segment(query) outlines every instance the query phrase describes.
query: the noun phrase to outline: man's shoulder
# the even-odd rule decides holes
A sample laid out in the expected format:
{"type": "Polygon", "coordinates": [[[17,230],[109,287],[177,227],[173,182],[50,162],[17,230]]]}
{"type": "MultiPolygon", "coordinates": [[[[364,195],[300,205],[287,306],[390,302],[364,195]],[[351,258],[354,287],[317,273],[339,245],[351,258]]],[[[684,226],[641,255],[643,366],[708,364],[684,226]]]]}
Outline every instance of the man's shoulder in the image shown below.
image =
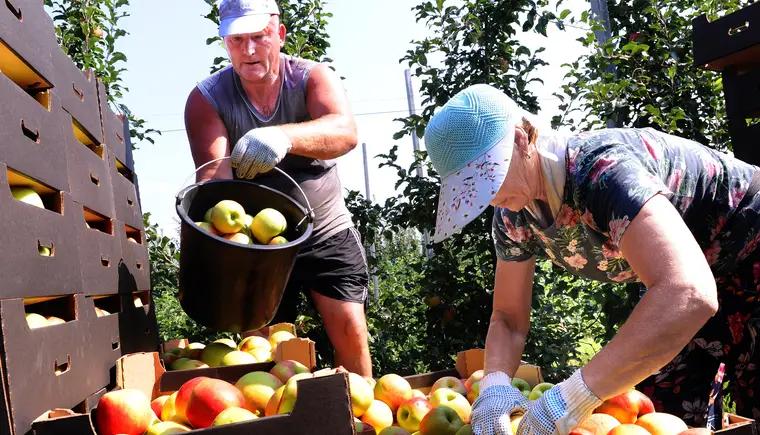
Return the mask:
{"type": "Polygon", "coordinates": [[[218,86],[230,82],[231,75],[233,70],[232,65],[228,65],[202,79],[198,84],[198,85],[203,87],[209,91],[218,86]]]}

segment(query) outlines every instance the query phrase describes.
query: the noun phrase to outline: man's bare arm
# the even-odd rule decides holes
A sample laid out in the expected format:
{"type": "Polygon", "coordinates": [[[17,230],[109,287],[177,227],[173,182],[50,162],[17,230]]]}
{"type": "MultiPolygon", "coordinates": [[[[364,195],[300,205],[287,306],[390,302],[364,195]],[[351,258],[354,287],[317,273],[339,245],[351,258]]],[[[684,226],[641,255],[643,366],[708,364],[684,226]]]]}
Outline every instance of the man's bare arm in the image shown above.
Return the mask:
{"type": "MultiPolygon", "coordinates": [[[[214,159],[229,156],[229,141],[226,129],[222,121],[214,109],[197,88],[194,88],[187,100],[185,110],[185,125],[191,151],[196,168],[214,159]]],[[[229,159],[210,164],[197,172],[196,177],[196,183],[212,179],[233,179],[232,171],[229,159]]]]}

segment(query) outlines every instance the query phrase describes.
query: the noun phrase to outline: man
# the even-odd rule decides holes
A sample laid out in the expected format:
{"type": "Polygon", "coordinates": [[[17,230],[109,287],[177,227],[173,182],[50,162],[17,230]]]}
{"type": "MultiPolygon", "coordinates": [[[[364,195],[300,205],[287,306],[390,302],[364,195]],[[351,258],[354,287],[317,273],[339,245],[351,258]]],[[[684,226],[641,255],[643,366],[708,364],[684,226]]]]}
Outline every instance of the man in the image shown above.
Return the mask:
{"type": "Polygon", "coordinates": [[[293,183],[273,168],[277,166],[299,183],[314,210],[315,219],[312,237],[302,246],[274,322],[295,322],[298,301],[302,290],[319,312],[335,353],[335,363],[363,376],[371,376],[371,363],[368,346],[365,306],[368,295],[368,269],[364,250],[343,199],[341,185],[334,159],[354,149],[357,144],[356,125],[340,78],[325,65],[280,53],[287,33],[275,0],[222,0],[219,6],[219,35],[223,38],[231,65],[204,79],[191,92],[186,103],[185,122],[189,141],[196,168],[214,159],[231,155],[231,159],[213,163],[197,172],[197,182],[213,179],[250,179],[289,195],[305,206],[305,201],[293,183]]]}

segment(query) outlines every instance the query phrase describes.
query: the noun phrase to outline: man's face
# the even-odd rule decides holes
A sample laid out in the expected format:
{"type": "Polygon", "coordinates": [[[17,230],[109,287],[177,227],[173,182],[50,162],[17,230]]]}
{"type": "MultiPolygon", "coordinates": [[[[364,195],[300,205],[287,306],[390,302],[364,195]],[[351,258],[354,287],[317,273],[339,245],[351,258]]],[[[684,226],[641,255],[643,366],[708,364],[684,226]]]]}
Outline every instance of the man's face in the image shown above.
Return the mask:
{"type": "Polygon", "coordinates": [[[274,70],[285,38],[285,26],[280,23],[278,16],[274,15],[270,19],[268,27],[259,32],[255,33],[231,35],[224,38],[232,66],[244,82],[260,82],[272,77],[279,72],[274,70]]]}

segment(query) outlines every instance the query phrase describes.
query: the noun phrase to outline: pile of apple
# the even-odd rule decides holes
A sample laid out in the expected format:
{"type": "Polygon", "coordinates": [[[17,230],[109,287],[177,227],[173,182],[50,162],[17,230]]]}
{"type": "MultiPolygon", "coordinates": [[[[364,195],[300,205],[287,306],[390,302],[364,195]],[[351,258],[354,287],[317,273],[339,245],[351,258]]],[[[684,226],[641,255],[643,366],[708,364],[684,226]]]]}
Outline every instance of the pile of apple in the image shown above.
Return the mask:
{"type": "Polygon", "coordinates": [[[649,397],[637,390],[630,390],[605,401],[588,417],[569,433],[572,435],[709,435],[713,432],[705,428],[689,428],[683,420],[677,416],[668,413],[655,411],[653,403],[649,397]]]}
{"type": "Polygon", "coordinates": [[[287,230],[287,222],[283,214],[273,208],[264,208],[254,216],[248,214],[241,204],[232,200],[222,200],[206,211],[203,222],[194,222],[201,228],[211,233],[237,243],[246,245],[251,244],[277,245],[287,243],[287,239],[282,234],[287,230]]]}
{"type": "Polygon", "coordinates": [[[291,332],[283,330],[273,330],[267,338],[257,335],[246,337],[236,344],[232,339],[226,338],[219,339],[207,345],[195,342],[189,343],[187,347],[170,349],[160,355],[166,369],[172,371],[194,369],[198,368],[227,366],[268,362],[272,361],[277,345],[281,342],[296,338],[291,332]]]}

